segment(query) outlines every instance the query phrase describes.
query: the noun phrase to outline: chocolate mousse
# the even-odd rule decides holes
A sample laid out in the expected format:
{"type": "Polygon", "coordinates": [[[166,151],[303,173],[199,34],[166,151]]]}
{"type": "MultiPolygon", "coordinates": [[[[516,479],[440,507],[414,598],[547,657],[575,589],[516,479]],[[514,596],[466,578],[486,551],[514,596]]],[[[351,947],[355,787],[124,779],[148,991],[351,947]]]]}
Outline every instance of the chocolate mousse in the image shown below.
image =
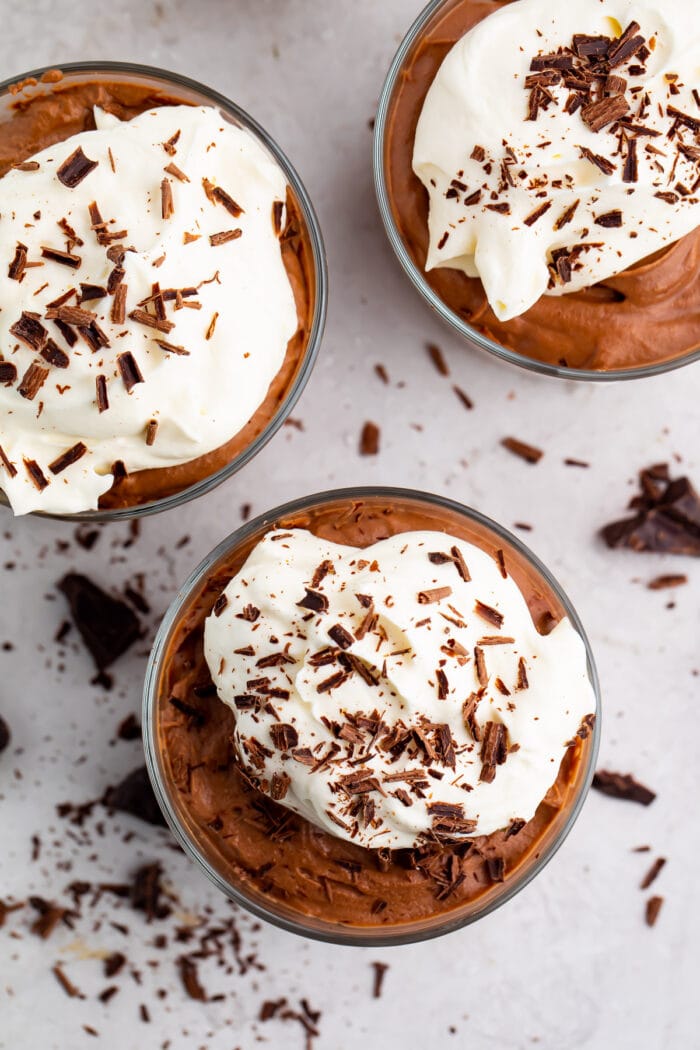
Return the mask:
{"type": "MultiPolygon", "coordinates": [[[[273,422],[299,377],[309,347],[318,301],[314,250],[302,203],[251,133],[229,124],[204,96],[165,80],[121,72],[81,73],[52,70],[37,81],[18,82],[5,97],[0,127],[0,176],[25,178],[27,195],[52,159],[46,148],[92,131],[116,135],[152,115],[185,112],[182,106],[202,114],[202,135],[209,120],[220,138],[205,162],[214,168],[219,155],[236,156],[226,137],[235,133],[259,168],[246,185],[253,205],[245,209],[235,198],[236,173],[222,170],[220,183],[185,171],[190,163],[199,175],[196,118],[156,144],[159,190],[153,196],[153,220],[162,226],[149,243],[135,218],[131,231],[123,219],[128,205],[150,198],[136,181],[140,143],[123,145],[123,156],[134,155],[133,172],[112,146],[99,165],[82,145],[56,170],[57,213],[39,258],[19,242],[8,247],[6,288],[20,296],[40,273],[38,298],[31,300],[38,327],[29,326],[34,316],[18,318],[14,349],[4,348],[0,379],[20,406],[38,408],[37,439],[49,446],[25,452],[27,433],[2,433],[0,484],[16,511],[44,509],[54,513],[137,507],[178,493],[213,475],[246,451],[273,422]],[[270,273],[270,314],[283,294],[285,319],[273,333],[291,332],[272,353],[273,334],[267,336],[264,378],[254,375],[255,394],[247,394],[244,361],[238,379],[220,377],[219,384],[231,387],[230,406],[245,395],[251,404],[236,431],[224,441],[226,412],[219,406],[201,428],[195,418],[178,419],[178,392],[160,414],[157,405],[141,431],[133,427],[134,399],[154,396],[146,367],[165,366],[152,381],[159,386],[208,352],[232,343],[258,368],[255,320],[236,332],[231,281],[247,290],[250,299],[265,297],[264,272],[276,249],[268,243],[255,255],[262,236],[274,241],[282,266],[270,273]],[[76,358],[89,352],[93,352],[90,395],[82,399],[75,413],[93,411],[89,433],[73,435],[60,448],[61,426],[54,438],[50,398],[61,395],[57,411],[66,419],[76,358]],[[69,212],[70,201],[108,177],[110,165],[115,182],[123,181],[121,213],[113,215],[95,198],[84,224],[82,203],[69,212]],[[83,276],[81,263],[97,241],[109,259],[105,281],[83,276]],[[189,267],[196,251],[202,262],[195,279],[181,281],[166,272],[177,252],[189,267]],[[129,422],[128,439],[138,446],[137,463],[152,464],[131,469],[114,415],[122,410],[129,422]],[[113,425],[114,463],[89,465],[99,452],[97,444],[113,425]],[[152,246],[191,216],[192,221],[182,240],[159,253],[152,246]],[[143,297],[133,274],[134,252],[152,265],[143,297]],[[82,472],[93,479],[83,507],[78,496],[64,502],[67,489],[78,485],[82,472]],[[95,476],[112,474],[112,483],[95,495],[95,476]],[[18,477],[31,482],[26,495],[12,493],[18,477]],[[22,356],[28,349],[41,357],[27,369],[22,356]],[[236,276],[236,252],[246,260],[242,278],[236,276]],[[186,342],[177,331],[184,324],[197,333],[186,342]],[[196,214],[186,195],[197,192],[196,214]],[[223,294],[223,308],[211,297],[223,294]]],[[[195,399],[201,382],[216,385],[216,378],[193,374],[185,381],[195,399]]],[[[33,219],[46,222],[47,207],[38,208],[33,219]]]]}
{"type": "MultiPolygon", "coordinates": [[[[447,0],[436,8],[409,50],[394,86],[387,113],[383,147],[384,176],[393,219],[409,256],[431,288],[454,314],[481,334],[522,356],[555,366],[602,372],[622,371],[673,362],[697,350],[700,345],[700,232],[697,228],[612,277],[565,294],[545,294],[521,314],[500,321],[488,301],[481,278],[446,265],[425,270],[430,251],[447,249],[448,228],[431,247],[428,224],[429,193],[413,169],[417,126],[429,92],[449,52],[464,35],[488,17],[510,6],[509,0],[447,0]]],[[[582,75],[579,57],[569,37],[548,59],[533,51],[523,108],[528,129],[547,128],[547,121],[555,116],[564,77],[572,76],[570,97],[562,95],[572,122],[582,118],[581,129],[595,132],[600,148],[581,153],[591,161],[591,175],[610,173],[622,163],[623,192],[634,194],[639,173],[662,142],[670,144],[664,158],[672,161],[682,128],[681,162],[696,163],[700,110],[690,97],[691,113],[682,108],[674,117],[675,96],[691,87],[669,72],[664,83],[668,94],[659,103],[669,112],[669,139],[645,127],[643,84],[658,39],[670,47],[662,33],[647,39],[637,24],[614,27],[615,18],[607,18],[609,38],[598,36],[588,47],[586,62],[603,62],[597,76],[582,75]]],[[[692,178],[667,182],[665,171],[654,205],[663,197],[668,208],[677,207],[681,198],[688,204],[699,187],[692,178]]],[[[449,193],[457,208],[479,193],[456,173],[449,193]]],[[[561,250],[552,256],[554,282],[570,279],[572,256],[561,250]]],[[[524,221],[535,230],[552,203],[543,189],[539,206],[524,221]]],[[[507,196],[492,192],[489,208],[503,210],[502,222],[509,223],[507,196]]],[[[520,167],[506,158],[503,186],[518,184],[520,167]]],[[[596,235],[606,228],[603,214],[591,226],[596,235]]],[[[588,12],[593,19],[607,13],[596,3],[588,12]]],[[[487,196],[476,205],[486,207],[487,196]]]]}
{"type": "MultiPolygon", "coordinates": [[[[536,866],[560,840],[586,786],[592,760],[595,701],[582,644],[556,594],[524,554],[477,521],[417,497],[366,496],[320,502],[262,525],[222,555],[188,595],[168,638],[157,670],[152,729],[161,785],[181,832],[227,885],[259,908],[312,929],[402,927],[415,931],[458,922],[488,906],[536,866]],[[573,688],[567,704],[558,688],[546,689],[551,718],[569,718],[558,759],[548,758],[527,820],[519,816],[527,794],[526,775],[517,773],[518,731],[510,715],[526,700],[535,705],[538,661],[511,650],[519,619],[506,600],[494,609],[485,578],[511,589],[536,648],[566,634],[574,648],[558,661],[564,691],[573,688]],[[428,643],[433,622],[440,665],[429,683],[407,693],[400,704],[418,707],[414,729],[390,715],[408,649],[394,640],[403,599],[398,585],[386,596],[387,543],[401,556],[413,543],[426,587],[416,594],[411,578],[409,604],[419,646],[428,643]],[[307,546],[313,561],[314,544],[328,544],[341,560],[324,559],[304,587],[287,586],[287,576],[275,574],[275,595],[296,608],[284,637],[271,636],[265,610],[255,606],[261,551],[289,568],[307,546]],[[482,596],[468,616],[480,637],[472,655],[456,641],[470,570],[482,596]],[[328,632],[330,643],[297,661],[294,646],[316,628],[328,632]],[[296,689],[308,690],[306,706],[328,712],[315,724],[295,704],[296,689]],[[440,725],[456,692],[459,726],[440,725]],[[500,795],[508,771],[517,774],[509,802],[500,795]],[[475,692],[460,694],[461,674],[475,678],[475,692]],[[510,672],[495,673],[509,650],[510,672]],[[390,764],[375,769],[372,749],[390,764]],[[491,694],[489,713],[479,706],[491,694]],[[349,598],[362,579],[363,593],[349,598]],[[365,711],[360,691],[374,707],[365,711]],[[337,611],[346,599],[350,612],[337,611]]],[[[276,605],[276,624],[286,614],[276,605]]]]}

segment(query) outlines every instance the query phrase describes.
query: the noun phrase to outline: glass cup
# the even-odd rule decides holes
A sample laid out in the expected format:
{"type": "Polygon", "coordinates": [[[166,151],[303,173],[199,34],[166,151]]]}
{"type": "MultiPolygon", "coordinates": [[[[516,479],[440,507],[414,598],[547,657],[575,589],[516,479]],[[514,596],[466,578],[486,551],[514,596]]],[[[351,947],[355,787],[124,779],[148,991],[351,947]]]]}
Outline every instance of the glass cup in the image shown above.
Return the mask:
{"type": "MultiPolygon", "coordinates": [[[[250,435],[245,435],[245,444],[228,462],[185,487],[148,501],[122,507],[112,507],[64,515],[35,513],[64,520],[97,522],[125,520],[175,508],[210,491],[244,467],[270,440],[290,414],[311,375],[321,344],[327,309],[328,282],[325,252],[321,231],[312,203],[296,171],[280,148],[263,128],[240,107],[215,90],[184,76],[148,66],[129,63],[96,61],[41,68],[0,83],[0,123],[20,117],[27,101],[38,94],[58,91],[84,83],[106,81],[137,89],[150,106],[156,106],[163,99],[180,103],[216,107],[229,122],[248,131],[282,171],[301,220],[301,235],[306,264],[310,303],[308,331],[303,351],[271,417],[264,425],[256,425],[250,435]]],[[[0,490],[0,504],[9,505],[4,493],[0,490]]],[[[65,137],[83,129],[70,126],[65,137]]]]}
{"type": "MultiPolygon", "coordinates": [[[[277,508],[244,525],[219,544],[191,574],[168,609],[156,637],[146,673],[143,708],[143,734],[147,766],[157,800],[179,844],[222,893],[263,919],[294,933],[332,943],[372,946],[412,943],[439,936],[480,919],[516,895],[543,869],[569,833],[582,807],[594,773],[600,733],[600,693],[591,649],[573,606],[547,568],[513,535],[476,511],[439,496],[392,488],[358,488],[332,491],[306,497],[277,508]],[[167,741],[174,711],[169,701],[173,684],[190,674],[199,680],[202,645],[202,622],[220,593],[265,533],[273,528],[311,527],[328,531],[345,516],[359,510],[385,515],[385,535],[404,531],[405,514],[418,524],[409,526],[442,531],[475,544],[495,558],[503,551],[510,574],[526,595],[533,620],[546,632],[545,622],[568,617],[586,646],[588,676],[595,696],[595,721],[589,736],[576,744],[560,798],[543,811],[547,816],[541,836],[508,873],[505,881],[487,886],[479,896],[442,913],[395,925],[349,926],[304,913],[281,900],[270,897],[261,886],[237,873],[225,857],[226,846],[217,834],[221,821],[196,814],[188,800],[192,772],[184,769],[182,755],[172,762],[167,741]]],[[[227,788],[227,772],[220,766],[213,734],[207,742],[206,762],[200,763],[199,743],[191,744],[186,730],[186,748],[192,748],[207,810],[215,811],[220,789],[227,788]]],[[[210,698],[205,725],[212,725],[209,719],[228,717],[228,709],[218,700],[209,679],[185,695],[210,698]]]]}
{"type": "MultiPolygon", "coordinates": [[[[487,351],[500,359],[540,374],[568,379],[602,382],[655,376],[700,360],[700,346],[667,360],[639,366],[606,370],[569,367],[535,359],[503,345],[481,332],[447,304],[432,286],[429,277],[423,269],[424,248],[408,242],[402,230],[390,191],[390,157],[392,142],[391,122],[399,94],[411,80],[406,73],[426,38],[435,32],[436,37],[430,46],[439,50],[441,58],[457,40],[448,30],[439,31],[442,23],[459,8],[478,0],[431,0],[409,29],[392,62],[382,90],[375,122],[373,157],[374,179],[380,214],[390,243],[410,281],[433,310],[472,347],[487,351]]],[[[410,119],[407,126],[402,126],[395,139],[399,149],[405,136],[414,134],[415,121],[410,119]]],[[[646,265],[644,259],[634,268],[641,269],[646,265]]],[[[412,176],[418,188],[423,189],[416,176],[412,176]]],[[[420,61],[430,61],[423,52],[420,61]]]]}

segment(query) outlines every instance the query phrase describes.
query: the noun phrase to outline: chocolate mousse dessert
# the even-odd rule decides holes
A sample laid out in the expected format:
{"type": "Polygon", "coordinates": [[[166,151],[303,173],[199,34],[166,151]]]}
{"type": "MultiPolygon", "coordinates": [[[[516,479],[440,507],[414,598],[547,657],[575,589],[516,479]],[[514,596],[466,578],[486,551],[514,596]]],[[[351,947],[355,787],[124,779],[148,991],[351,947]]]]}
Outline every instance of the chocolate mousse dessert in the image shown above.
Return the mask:
{"type": "Polygon", "coordinates": [[[393,226],[408,255],[413,279],[428,284],[466,336],[472,329],[517,355],[561,369],[622,373],[690,358],[700,347],[700,102],[697,71],[700,60],[700,26],[694,0],[648,4],[642,11],[629,0],[575,0],[555,5],[549,0],[446,0],[432,5],[397,71],[380,132],[382,179],[393,226]]]}
{"type": "Polygon", "coordinates": [[[584,641],[549,581],[515,544],[456,506],[388,490],[383,494],[323,497],[243,530],[203,572],[185,595],[165,635],[156,644],[156,663],[151,675],[147,746],[161,802],[183,841],[234,897],[297,929],[329,936],[380,929],[390,936],[455,928],[523,885],[563,838],[584,796],[592,770],[596,700],[584,641]]]}
{"type": "Polygon", "coordinates": [[[55,71],[13,86],[3,95],[0,117],[0,225],[7,274],[0,284],[0,487],[16,514],[38,511],[59,515],[142,506],[187,489],[235,462],[278,418],[311,349],[318,305],[314,251],[304,208],[284,171],[260,138],[204,93],[169,81],[164,74],[55,71]]]}

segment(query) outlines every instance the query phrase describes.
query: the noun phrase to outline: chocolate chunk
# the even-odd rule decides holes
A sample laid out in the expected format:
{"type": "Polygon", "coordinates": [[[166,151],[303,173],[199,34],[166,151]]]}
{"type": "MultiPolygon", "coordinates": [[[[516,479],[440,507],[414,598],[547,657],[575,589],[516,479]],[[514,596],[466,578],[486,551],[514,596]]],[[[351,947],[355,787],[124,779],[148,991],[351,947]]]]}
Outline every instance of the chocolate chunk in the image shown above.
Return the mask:
{"type": "Polygon", "coordinates": [[[337,624],[329,629],[329,635],[332,639],[341,649],[346,650],[353,644],[354,640],[353,636],[340,624],[337,624]]]}
{"type": "MultiPolygon", "coordinates": [[[[127,813],[156,826],[168,826],[156,800],[146,768],[142,766],[134,770],[115,786],[109,787],[102,798],[103,804],[109,809],[127,813]]],[[[121,730],[125,723],[121,723],[119,735],[123,739],[138,739],[141,735],[141,731],[134,718],[134,733],[123,737],[121,730]]]]}
{"type": "Polygon", "coordinates": [[[43,345],[48,337],[47,331],[38,319],[39,315],[34,313],[23,311],[19,320],[10,326],[10,333],[23,342],[33,350],[39,350],[43,345]]]}
{"type": "Polygon", "coordinates": [[[0,360],[0,383],[5,384],[10,384],[14,383],[17,377],[17,369],[15,364],[11,362],[0,360]]]}
{"type": "Polygon", "coordinates": [[[85,644],[93,657],[98,670],[105,670],[141,636],[140,622],[134,612],[126,603],[107,594],[83,575],[70,573],[59,582],[58,588],[65,596],[69,602],[72,618],[85,644]]]}
{"type": "Polygon", "coordinates": [[[326,613],[329,606],[329,602],[327,596],[322,593],[306,588],[305,597],[295,604],[300,607],[305,608],[318,613],[326,613]]]}
{"type": "Polygon", "coordinates": [[[483,735],[480,756],[482,763],[479,781],[490,783],[494,780],[496,773],[496,766],[502,764],[506,761],[508,753],[507,732],[505,725],[488,720],[483,727],[483,735]]]}
{"type": "Polygon", "coordinates": [[[143,376],[133,355],[130,351],[117,355],[117,362],[124,385],[129,393],[136,384],[144,382],[143,376]]]}
{"type": "Polygon", "coordinates": [[[8,747],[11,739],[11,735],[8,723],[1,715],[0,718],[0,754],[8,747]]]}
{"type": "Polygon", "coordinates": [[[205,1002],[207,1001],[207,993],[199,981],[197,964],[194,959],[188,956],[181,956],[178,960],[178,967],[182,983],[185,990],[190,997],[195,1000],[205,1002]]]}
{"type": "Polygon", "coordinates": [[[380,428],[374,423],[368,420],[363,426],[360,439],[359,451],[361,455],[365,456],[378,454],[380,445],[380,428]]]}
{"type": "Polygon", "coordinates": [[[689,479],[685,477],[671,480],[666,469],[665,476],[654,476],[654,469],[659,473],[659,468],[650,468],[640,472],[641,495],[632,500],[630,505],[637,513],[632,517],[615,522],[603,528],[601,535],[610,548],[625,547],[638,552],[659,552],[700,557],[700,498],[689,479]]]}
{"type": "Polygon", "coordinates": [[[143,309],[137,308],[129,313],[129,318],[145,326],[150,327],[167,334],[176,326],[166,319],[161,319],[143,309]]]}
{"type": "Polygon", "coordinates": [[[49,470],[55,475],[57,475],[79,460],[88,450],[86,445],[82,442],[78,442],[49,464],[49,470]]]}
{"type": "Polygon", "coordinates": [[[109,978],[114,976],[120,972],[127,961],[125,955],[119,952],[114,952],[103,959],[103,969],[105,977],[109,978]]]}
{"type": "Polygon", "coordinates": [[[147,922],[151,922],[153,918],[162,919],[167,917],[171,912],[171,908],[159,900],[163,891],[161,880],[162,868],[158,861],[141,866],[135,873],[130,890],[130,898],[132,906],[137,910],[145,912],[147,922]]]}
{"type": "Polygon", "coordinates": [[[117,728],[117,738],[126,741],[141,739],[141,727],[135,715],[131,714],[123,719],[117,728]]]}
{"type": "Polygon", "coordinates": [[[93,170],[97,167],[98,162],[88,159],[80,146],[60,165],[56,172],[57,177],[62,184],[68,188],[74,188],[93,170]]]}
{"type": "Polygon", "coordinates": [[[501,445],[509,451],[523,459],[530,464],[537,464],[544,454],[542,450],[519,440],[513,437],[507,437],[501,440],[501,445]]]}
{"type": "Polygon", "coordinates": [[[593,788],[613,798],[635,802],[645,806],[650,805],[656,797],[655,793],[637,781],[629,774],[621,774],[600,770],[595,773],[592,783],[593,788]]]}
{"type": "Polygon", "coordinates": [[[653,896],[646,902],[645,919],[648,926],[652,927],[655,925],[664,902],[664,898],[660,896],[653,896]]]}
{"type": "Polygon", "coordinates": [[[291,783],[291,778],[284,772],[279,773],[275,772],[272,777],[270,788],[270,797],[275,801],[280,801],[284,799],[291,783]]]}
{"type": "Polygon", "coordinates": [[[33,934],[45,940],[49,938],[59,923],[63,922],[70,927],[73,916],[70,910],[36,895],[29,897],[29,903],[34,910],[38,912],[38,916],[30,928],[33,934]]]}
{"type": "Polygon", "coordinates": [[[645,46],[645,41],[644,37],[637,35],[640,28],[639,24],[633,21],[629,25],[619,39],[612,44],[607,56],[609,65],[611,69],[619,66],[639,52],[641,48],[645,46]]]}

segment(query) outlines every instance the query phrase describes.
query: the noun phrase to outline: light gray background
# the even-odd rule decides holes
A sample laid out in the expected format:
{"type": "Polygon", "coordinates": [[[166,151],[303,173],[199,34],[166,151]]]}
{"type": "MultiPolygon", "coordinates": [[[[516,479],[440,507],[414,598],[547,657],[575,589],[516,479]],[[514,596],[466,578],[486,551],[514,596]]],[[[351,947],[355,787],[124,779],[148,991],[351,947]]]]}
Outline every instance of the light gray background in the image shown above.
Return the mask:
{"type": "MultiPolygon", "coordinates": [[[[68,646],[64,672],[52,636],[66,613],[54,582],[71,567],[119,589],[136,571],[147,570],[153,626],[187,573],[239,521],[242,502],[259,512],[284,500],[335,484],[392,483],[435,490],[477,507],[508,526],[522,520],[535,526],[524,538],[553,570],[576,603],[593,641],[605,696],[601,766],[635,773],[659,793],[649,810],[593,794],[564,849],[521,897],[479,925],[432,944],[376,952],[315,945],[241,919],[246,946],[255,943],[268,972],[244,977],[211,974],[211,990],[227,992],[226,1002],[204,1005],[185,998],[168,955],[147,985],[171,990],[160,1006],[130,980],[106,1008],[93,997],[106,984],[91,953],[120,946],[105,930],[79,937],[64,929],[45,944],[26,932],[26,919],[11,917],[0,935],[0,1045],[8,1050],[159,1047],[246,1050],[256,1045],[303,1047],[300,1028],[253,1024],[261,998],[306,996],[324,1011],[318,1050],[342,1050],[357,1046],[652,1050],[699,1045],[694,1013],[700,937],[695,869],[699,842],[697,811],[698,631],[700,575],[691,560],[608,552],[595,537],[598,527],[622,512],[639,467],[667,459],[699,481],[698,365],[653,381],[597,387],[535,378],[466,349],[434,320],[402,276],[380,229],[371,185],[369,124],[388,63],[420,0],[206,0],[7,3],[0,4],[0,76],[10,76],[44,63],[100,57],[151,63],[199,78],[241,103],[266,126],[295,162],[318,208],[327,243],[331,283],[329,324],[319,364],[296,413],[306,430],[287,427],[245,471],[209,497],[170,515],[147,520],[136,546],[123,550],[126,526],[107,526],[93,551],[58,552],[56,541],[73,537],[68,525],[2,516],[1,561],[17,566],[0,577],[0,640],[12,640],[15,650],[0,653],[0,706],[13,728],[13,744],[0,763],[0,897],[21,897],[32,891],[58,897],[71,877],[124,879],[140,860],[161,857],[186,907],[227,909],[195,869],[168,847],[168,837],[127,818],[108,824],[96,850],[72,843],[54,813],[55,802],[91,799],[138,762],[138,743],[109,745],[121,717],[138,709],[145,657],[138,646],[117,665],[114,692],[88,686],[90,661],[79,645],[68,646]],[[668,898],[655,930],[646,928],[640,880],[654,855],[670,858],[654,890],[668,898]],[[547,455],[535,468],[501,450],[499,439],[509,433],[541,446],[547,455]],[[382,453],[372,460],[357,456],[358,433],[366,418],[382,423],[382,453]],[[691,585],[672,593],[646,590],[649,578],[670,571],[688,571],[691,585]],[[48,971],[58,958],[89,999],[69,1001],[48,971]],[[422,348],[429,338],[442,346],[452,371],[449,381],[438,376],[422,348]],[[382,1000],[370,999],[373,959],[390,963],[382,1000]],[[29,835],[41,828],[45,847],[39,862],[31,865],[29,835]],[[462,385],[476,405],[467,413],[450,389],[462,385]],[[153,1021],[148,1028],[137,1019],[139,1001],[149,1001],[153,1021]],[[372,371],[378,361],[387,367],[392,385],[383,386],[372,371]],[[591,461],[588,471],[563,466],[567,455],[591,461]],[[55,862],[71,856],[72,872],[55,872],[55,862]],[[100,1030],[100,1042],[83,1031],[84,1022],[100,1030]],[[654,848],[648,856],[630,852],[643,843],[654,848]]],[[[154,934],[129,913],[132,956],[155,957],[146,944],[154,934]]]]}

